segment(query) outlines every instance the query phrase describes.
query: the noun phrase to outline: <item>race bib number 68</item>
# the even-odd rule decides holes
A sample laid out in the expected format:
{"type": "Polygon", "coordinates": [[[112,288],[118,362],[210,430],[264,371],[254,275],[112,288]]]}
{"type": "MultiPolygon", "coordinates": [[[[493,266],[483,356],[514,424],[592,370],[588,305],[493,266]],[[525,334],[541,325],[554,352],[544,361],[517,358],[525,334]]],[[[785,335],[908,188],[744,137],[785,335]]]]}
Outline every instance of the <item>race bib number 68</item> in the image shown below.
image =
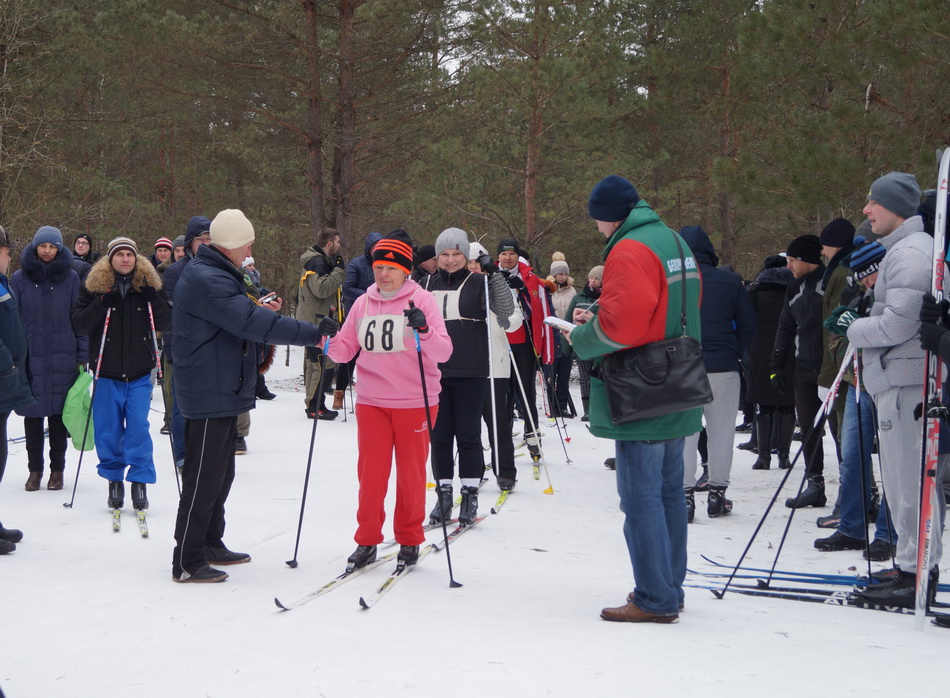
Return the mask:
{"type": "Polygon", "coordinates": [[[364,351],[373,352],[387,352],[402,351],[406,348],[404,341],[406,325],[406,318],[402,315],[374,315],[364,317],[361,321],[358,332],[360,346],[364,351]]]}

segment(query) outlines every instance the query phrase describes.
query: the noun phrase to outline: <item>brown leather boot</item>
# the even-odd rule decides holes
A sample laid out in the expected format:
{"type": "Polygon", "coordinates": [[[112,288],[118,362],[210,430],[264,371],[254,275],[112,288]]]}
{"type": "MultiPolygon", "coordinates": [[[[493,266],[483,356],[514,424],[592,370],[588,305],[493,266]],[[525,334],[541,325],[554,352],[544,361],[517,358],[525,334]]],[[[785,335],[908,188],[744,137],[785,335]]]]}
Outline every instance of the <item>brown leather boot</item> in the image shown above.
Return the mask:
{"type": "Polygon", "coordinates": [[[628,603],[620,607],[603,609],[601,613],[601,618],[605,620],[619,622],[649,622],[666,624],[667,623],[675,623],[678,619],[678,615],[660,615],[649,613],[640,609],[633,601],[629,601],[628,603]]]}
{"type": "Polygon", "coordinates": [[[62,490],[64,483],[64,475],[63,471],[51,471],[47,486],[47,490],[62,490]]]}
{"type": "Polygon", "coordinates": [[[40,488],[42,476],[42,472],[35,471],[31,471],[25,485],[25,491],[36,491],[40,488]]]}
{"type": "Polygon", "coordinates": [[[343,410],[343,403],[344,391],[340,390],[334,390],[333,397],[332,410],[343,410]]]}

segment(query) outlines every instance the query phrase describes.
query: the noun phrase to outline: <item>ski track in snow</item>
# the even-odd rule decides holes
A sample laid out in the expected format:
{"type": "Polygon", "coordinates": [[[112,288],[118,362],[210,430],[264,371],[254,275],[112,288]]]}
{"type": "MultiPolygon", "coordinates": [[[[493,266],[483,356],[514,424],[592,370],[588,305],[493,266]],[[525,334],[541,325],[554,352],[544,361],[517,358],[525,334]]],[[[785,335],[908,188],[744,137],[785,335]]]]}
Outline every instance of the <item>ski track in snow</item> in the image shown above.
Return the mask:
{"type": "MultiPolygon", "coordinates": [[[[160,435],[161,416],[150,414],[159,483],[149,487],[149,538],[140,537],[127,507],[128,526],[114,534],[94,451],[85,454],[74,509],[67,509],[79,453],[69,450],[64,491],[25,493],[26,453],[14,444],[0,492],[0,521],[26,534],[15,553],[0,557],[0,582],[5,600],[1,630],[0,688],[9,696],[92,696],[133,692],[135,696],[330,696],[373,695],[676,696],[701,692],[703,696],[799,696],[803,690],[834,696],[884,694],[914,685],[935,685],[950,642],[950,632],[930,626],[917,634],[910,616],[731,595],[718,601],[707,590],[687,589],[686,610],[672,626],[607,623],[598,618],[601,607],[621,605],[633,585],[612,472],[602,465],[613,443],[592,437],[579,419],[568,420],[570,465],[566,463],[554,426],[545,428],[544,450],[556,494],[546,495],[547,480],[534,481],[527,456],[518,459],[519,483],[500,515],[489,517],[451,548],[455,577],[465,586],[450,590],[444,552],[431,555],[371,611],[361,611],[357,599],[372,592],[390,570],[385,566],[288,614],[277,611],[272,598],[292,602],[341,573],[352,548],[357,495],[355,415],[319,424],[297,570],[284,564],[293,554],[311,428],[300,393],[301,350],[294,348],[288,367],[281,353],[267,380],[278,399],[258,404],[228,504],[226,544],[254,556],[251,564],[227,567],[231,578],[222,584],[182,585],[171,582],[172,535],[178,500],[168,438],[160,435]]],[[[706,570],[701,553],[727,563],[736,562],[784,472],[750,470],[755,455],[736,450],[728,496],[735,502],[733,515],[713,521],[705,516],[705,495],[697,495],[697,520],[689,529],[690,567],[706,570]]],[[[830,436],[825,436],[829,507],[797,511],[778,567],[832,573],[867,570],[860,552],[820,553],[813,548],[814,539],[832,533],[815,528],[815,516],[830,513],[837,482],[830,436]]],[[[746,560],[749,565],[770,567],[789,512],[782,504],[799,484],[803,467],[800,461],[746,560]]],[[[482,490],[479,513],[487,514],[499,493],[492,477],[482,490]]],[[[9,436],[22,435],[22,419],[11,414],[9,436]]],[[[151,406],[163,409],[157,390],[151,406]]]]}

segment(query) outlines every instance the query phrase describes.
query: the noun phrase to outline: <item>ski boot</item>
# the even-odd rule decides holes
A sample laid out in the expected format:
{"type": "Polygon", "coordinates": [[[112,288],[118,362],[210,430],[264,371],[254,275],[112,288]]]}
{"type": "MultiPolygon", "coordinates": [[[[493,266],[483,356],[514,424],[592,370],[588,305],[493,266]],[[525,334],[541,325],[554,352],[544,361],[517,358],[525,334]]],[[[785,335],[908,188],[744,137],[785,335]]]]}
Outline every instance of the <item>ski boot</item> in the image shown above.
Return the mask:
{"type": "Polygon", "coordinates": [[[364,545],[359,545],[355,551],[347,558],[347,572],[351,571],[355,569],[360,569],[375,561],[377,556],[377,545],[372,545],[368,546],[364,545]]]}
{"type": "Polygon", "coordinates": [[[109,488],[108,505],[110,509],[122,509],[124,502],[124,482],[120,481],[109,481],[109,488]]]}
{"type": "Polygon", "coordinates": [[[700,463],[703,471],[701,476],[697,479],[694,490],[700,492],[704,492],[708,490],[708,463],[700,463]]]}
{"type": "Polygon", "coordinates": [[[413,566],[418,562],[420,546],[416,545],[401,545],[400,550],[397,556],[397,565],[413,566]]]}
{"type": "Polygon", "coordinates": [[[725,497],[726,487],[710,487],[707,500],[707,514],[709,518],[717,518],[731,513],[733,506],[733,502],[725,497]]]}
{"type": "Polygon", "coordinates": [[[146,483],[133,482],[131,485],[131,492],[133,507],[136,510],[145,510],[149,508],[149,503],[147,498],[146,487],[146,483]]]}
{"type": "Polygon", "coordinates": [[[477,515],[478,499],[478,488],[470,486],[461,486],[461,492],[462,500],[459,515],[459,525],[466,526],[474,524],[477,515]]]}
{"type": "Polygon", "coordinates": [[[826,503],[826,498],[824,488],[824,480],[822,476],[813,476],[808,478],[808,483],[806,488],[796,497],[786,499],[785,506],[792,509],[802,508],[810,506],[817,507],[823,507],[826,503]]]}
{"type": "Polygon", "coordinates": [[[526,444],[532,461],[536,463],[540,461],[541,457],[540,444],[540,437],[534,433],[529,433],[525,435],[526,444]]]}
{"type": "Polygon", "coordinates": [[[694,494],[695,490],[694,488],[684,488],[685,499],[687,512],[687,519],[688,523],[693,523],[695,511],[695,498],[694,494]]]}
{"type": "Polygon", "coordinates": [[[449,483],[438,485],[436,492],[437,496],[437,503],[430,513],[429,520],[429,524],[438,524],[443,522],[443,516],[446,523],[449,521],[453,507],[453,486],[449,483]]]}

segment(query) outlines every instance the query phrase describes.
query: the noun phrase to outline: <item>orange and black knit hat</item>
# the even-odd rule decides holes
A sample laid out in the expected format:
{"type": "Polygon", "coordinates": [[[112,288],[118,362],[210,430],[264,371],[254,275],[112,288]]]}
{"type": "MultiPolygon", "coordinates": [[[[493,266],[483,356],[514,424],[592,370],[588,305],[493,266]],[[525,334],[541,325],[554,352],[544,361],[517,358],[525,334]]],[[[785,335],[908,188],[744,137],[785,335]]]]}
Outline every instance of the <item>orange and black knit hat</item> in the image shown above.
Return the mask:
{"type": "Polygon", "coordinates": [[[408,234],[403,229],[396,229],[379,240],[373,248],[372,255],[372,266],[383,265],[395,266],[410,276],[413,263],[413,255],[412,242],[408,234]]]}

